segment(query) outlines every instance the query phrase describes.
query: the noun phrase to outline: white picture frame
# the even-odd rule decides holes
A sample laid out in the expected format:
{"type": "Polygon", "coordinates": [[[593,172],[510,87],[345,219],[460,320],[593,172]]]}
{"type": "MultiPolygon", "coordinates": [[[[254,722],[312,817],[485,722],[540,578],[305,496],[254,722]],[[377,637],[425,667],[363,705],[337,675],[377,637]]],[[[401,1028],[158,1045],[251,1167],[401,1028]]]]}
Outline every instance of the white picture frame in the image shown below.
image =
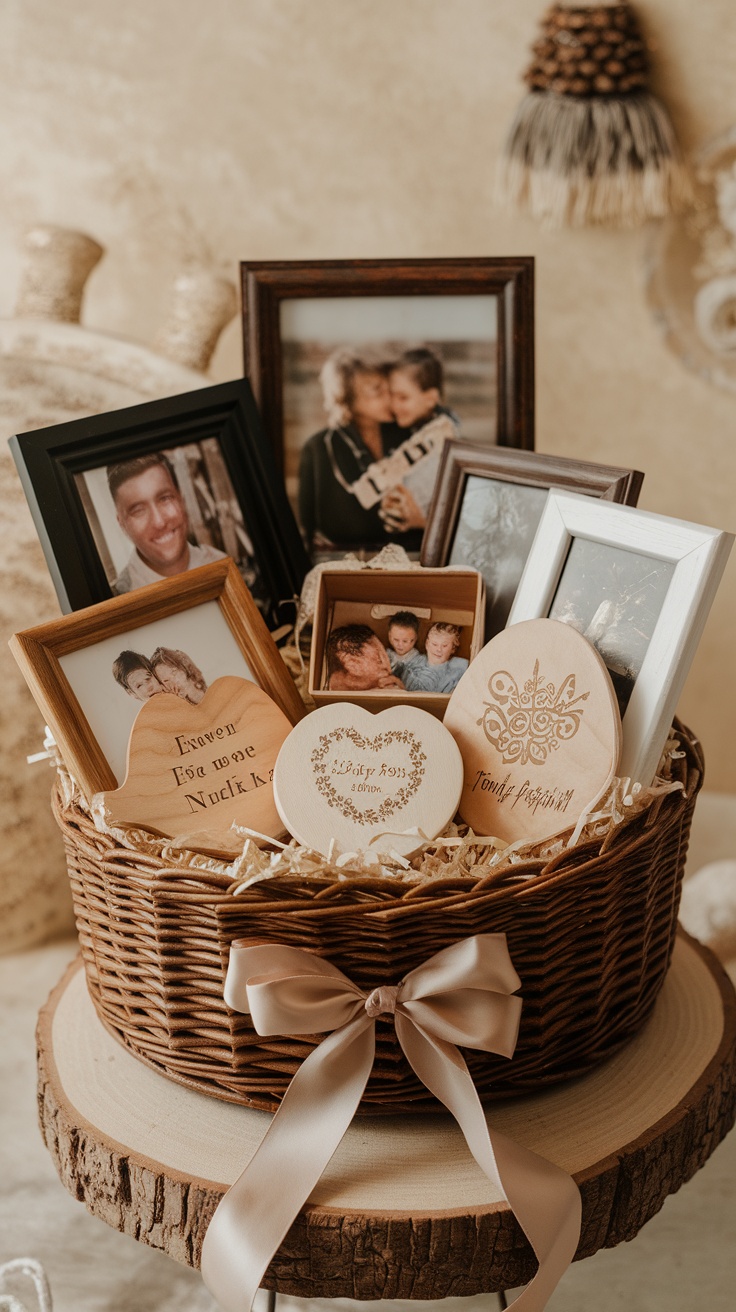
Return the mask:
{"type": "Polygon", "coordinates": [[[564,595],[564,573],[570,569],[571,551],[576,540],[609,547],[661,563],[659,596],[650,613],[652,628],[623,716],[623,749],[618,774],[649,786],[653,779],[671,726],[675,710],[733,542],[733,535],[719,530],[580,495],[550,491],[508,620],[509,625],[532,618],[553,617],[564,595]]]}

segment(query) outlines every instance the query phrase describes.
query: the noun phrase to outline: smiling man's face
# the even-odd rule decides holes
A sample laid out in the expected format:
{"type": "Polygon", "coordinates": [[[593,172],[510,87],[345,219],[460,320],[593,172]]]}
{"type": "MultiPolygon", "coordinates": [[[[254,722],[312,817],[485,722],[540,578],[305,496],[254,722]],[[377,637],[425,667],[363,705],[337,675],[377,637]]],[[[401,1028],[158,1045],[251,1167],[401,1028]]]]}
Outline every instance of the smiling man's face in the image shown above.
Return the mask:
{"type": "Polygon", "coordinates": [[[114,496],[119,525],[133,543],[143,561],[154,571],[163,576],[172,576],[188,569],[189,549],[187,538],[189,527],[187,513],[183,500],[168,471],[163,465],[155,465],[121,483],[114,496]]]}

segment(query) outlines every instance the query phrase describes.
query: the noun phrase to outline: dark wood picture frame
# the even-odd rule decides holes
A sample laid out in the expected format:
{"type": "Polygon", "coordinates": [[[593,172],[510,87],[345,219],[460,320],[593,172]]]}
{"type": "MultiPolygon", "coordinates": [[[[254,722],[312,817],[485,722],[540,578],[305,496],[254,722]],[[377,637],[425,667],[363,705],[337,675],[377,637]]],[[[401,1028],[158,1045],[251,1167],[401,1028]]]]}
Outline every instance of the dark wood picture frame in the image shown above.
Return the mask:
{"type": "MultiPolygon", "coordinates": [[[[644,476],[641,471],[627,469],[534,452],[494,448],[480,448],[474,444],[458,441],[449,441],[444,444],[421,552],[421,564],[430,568],[448,565],[461,514],[468,479],[474,476],[491,482],[518,485],[537,489],[566,491],[632,506],[636,505],[644,476]]],[[[486,575],[487,641],[504,626],[508,611],[500,624],[498,613],[494,614],[494,582],[486,575]]],[[[481,563],[475,558],[452,562],[481,569],[481,563]]]]}
{"type": "Polygon", "coordinates": [[[309,563],[247,378],[11,437],[10,445],[63,612],[74,611],[113,596],[76,480],[76,476],[121,461],[215,438],[239,506],[264,588],[263,611],[272,628],[281,621],[280,606],[298,595],[309,563]]]}
{"type": "Polygon", "coordinates": [[[226,559],[150,585],[13,635],[9,645],[67,766],[89,802],[94,793],[117,788],[118,783],[58,658],[91,647],[106,638],[126,635],[145,625],[215,601],[257,683],[277,704],[293,725],[304,715],[304,705],[257,608],[233,561],[226,559]]]}
{"type": "Polygon", "coordinates": [[[484,257],[443,259],[379,260],[242,261],[241,266],[245,374],[249,377],[278,460],[283,462],[283,379],[280,317],[281,303],[287,300],[331,297],[453,295],[495,295],[498,299],[497,352],[497,445],[534,449],[534,257],[484,257]]]}

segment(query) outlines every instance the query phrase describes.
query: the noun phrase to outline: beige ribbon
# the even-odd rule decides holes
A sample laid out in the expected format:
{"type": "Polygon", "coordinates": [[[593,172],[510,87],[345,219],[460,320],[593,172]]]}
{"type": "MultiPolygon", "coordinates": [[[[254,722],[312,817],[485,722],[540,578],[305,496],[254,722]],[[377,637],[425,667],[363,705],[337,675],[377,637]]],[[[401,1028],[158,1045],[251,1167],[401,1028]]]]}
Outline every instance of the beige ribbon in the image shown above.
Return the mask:
{"type": "Polygon", "coordinates": [[[469,937],[431,957],[396,986],[383,986],[366,994],[334,966],[304,950],[275,943],[249,947],[238,941],[232,944],[224,998],[232,1009],[250,1013],[258,1034],[329,1034],[300,1066],[250,1163],[219,1203],[204,1239],[201,1268],[206,1286],[225,1312],[247,1312],[274,1254],[328,1164],[352,1120],[366,1086],[374,1060],[376,1015],[393,1014],[399,1044],[420,1080],[454,1115],[476,1162],[508,1202],[540,1262],[537,1274],[513,1305],[521,1312],[541,1312],[575,1253],[580,1233],[581,1205],[578,1189],[568,1173],[495,1131],[491,1137],[472,1078],[456,1044],[512,1057],[518,1034],[522,999],[510,995],[521,986],[509,956],[504,933],[469,937]]]}

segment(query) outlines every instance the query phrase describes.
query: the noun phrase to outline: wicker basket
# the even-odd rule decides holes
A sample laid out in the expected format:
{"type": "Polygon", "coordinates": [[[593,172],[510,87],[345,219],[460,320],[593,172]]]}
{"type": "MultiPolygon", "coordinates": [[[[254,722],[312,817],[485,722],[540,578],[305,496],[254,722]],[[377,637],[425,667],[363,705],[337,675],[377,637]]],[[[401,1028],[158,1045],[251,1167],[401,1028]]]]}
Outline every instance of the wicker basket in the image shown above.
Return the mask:
{"type": "MultiPolygon", "coordinates": [[[[611,1055],[642,1026],[653,1006],[671,959],[690,822],[702,774],[702,757],[687,731],[678,728],[684,755],[673,764],[684,789],[656,799],[651,806],[612,829],[605,840],[580,844],[545,863],[537,858],[475,878],[436,879],[422,884],[371,878],[339,883],[274,877],[233,896],[229,875],[173,865],[117,845],[111,837],[98,833],[86,814],[55,791],[55,809],[64,837],[87,979],[97,1013],[110,1032],[137,1056],[171,1078],[221,1098],[270,1110],[277,1105],[298,1065],[320,1039],[260,1038],[244,1015],[229,1011],[222,996],[230,943],[236,938],[283,942],[324,955],[366,990],[395,981],[443,947],[477,932],[506,931],[511,957],[522,981],[523,1008],[519,1043],[512,1061],[475,1051],[465,1054],[482,1099],[505,1096],[578,1075],[611,1055]]],[[[376,1063],[360,1109],[365,1113],[438,1109],[401,1054],[390,1024],[378,1020],[376,1063]]]]}

